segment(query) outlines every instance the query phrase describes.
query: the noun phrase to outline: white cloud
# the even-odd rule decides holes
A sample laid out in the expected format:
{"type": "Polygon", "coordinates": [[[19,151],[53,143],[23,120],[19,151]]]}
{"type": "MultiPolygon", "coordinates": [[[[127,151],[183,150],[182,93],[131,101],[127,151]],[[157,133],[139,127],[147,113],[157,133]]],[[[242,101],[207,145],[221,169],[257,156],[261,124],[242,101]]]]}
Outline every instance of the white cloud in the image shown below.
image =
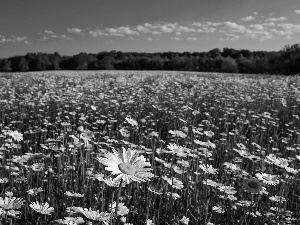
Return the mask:
{"type": "Polygon", "coordinates": [[[150,33],[151,32],[150,29],[142,25],[139,25],[136,27],[137,31],[144,33],[150,33]]]}
{"type": "Polygon", "coordinates": [[[297,14],[300,14],[300,10],[295,10],[293,11],[297,14]]]}
{"type": "MultiPolygon", "coordinates": [[[[161,37],[165,36],[170,38],[172,40],[199,40],[199,35],[208,35],[215,34],[220,40],[229,41],[233,41],[245,38],[251,38],[261,40],[268,40],[274,38],[283,38],[285,34],[291,36],[294,34],[300,32],[300,25],[285,23],[277,23],[280,21],[285,21],[287,17],[281,17],[277,18],[268,18],[262,23],[252,24],[254,23],[241,24],[230,21],[221,22],[203,21],[196,21],[188,23],[174,23],[162,22],[138,24],[134,26],[126,26],[99,28],[93,29],[87,28],[83,29],[79,28],[69,28],[66,30],[70,33],[79,33],[83,35],[89,35],[93,37],[102,37],[113,36],[126,39],[127,40],[133,40],[137,36],[141,36],[145,40],[152,41],[154,36],[158,35],[161,37]]],[[[249,16],[241,19],[244,21],[249,21],[256,17],[249,16]]],[[[52,34],[50,35],[45,35],[46,39],[55,37],[60,35],[52,34]]]]}
{"type": "Polygon", "coordinates": [[[269,18],[265,20],[267,22],[269,21],[272,22],[284,21],[288,19],[285,17],[280,17],[278,18],[269,18]]]}
{"type": "Polygon", "coordinates": [[[256,18],[252,16],[249,16],[241,18],[242,21],[252,21],[256,19],[256,18]]]}
{"type": "Polygon", "coordinates": [[[258,12],[253,12],[254,15],[258,15],[258,12]]]}
{"type": "Polygon", "coordinates": [[[1,35],[0,36],[0,43],[20,43],[29,44],[30,42],[28,40],[27,36],[20,37],[13,35],[8,36],[8,37],[1,35]]]}
{"type": "Polygon", "coordinates": [[[76,34],[80,34],[84,31],[82,29],[78,28],[67,28],[67,32],[70,33],[76,34]]]}
{"type": "Polygon", "coordinates": [[[44,30],[44,33],[47,34],[54,34],[54,32],[50,30],[44,30]]]}

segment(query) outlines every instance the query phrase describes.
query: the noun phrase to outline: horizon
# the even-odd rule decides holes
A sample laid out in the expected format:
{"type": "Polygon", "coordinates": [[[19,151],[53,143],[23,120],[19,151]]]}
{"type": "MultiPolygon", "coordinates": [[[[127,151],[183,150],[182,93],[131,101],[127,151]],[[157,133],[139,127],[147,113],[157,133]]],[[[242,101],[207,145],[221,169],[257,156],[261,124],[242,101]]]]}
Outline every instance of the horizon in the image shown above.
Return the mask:
{"type": "Polygon", "coordinates": [[[105,51],[113,51],[147,53],[172,52],[206,52],[215,48],[246,49],[252,51],[279,51],[286,45],[296,44],[300,38],[300,0],[291,0],[287,3],[280,0],[250,0],[246,1],[230,0],[219,2],[215,0],[190,0],[186,1],[178,0],[151,1],[137,0],[118,1],[92,0],[85,2],[78,0],[51,1],[39,0],[29,0],[25,2],[20,0],[7,1],[0,0],[1,7],[0,12],[0,20],[5,21],[0,30],[0,58],[6,58],[29,53],[52,53],[57,52],[61,55],[71,56],[82,52],[94,54],[105,51]]]}

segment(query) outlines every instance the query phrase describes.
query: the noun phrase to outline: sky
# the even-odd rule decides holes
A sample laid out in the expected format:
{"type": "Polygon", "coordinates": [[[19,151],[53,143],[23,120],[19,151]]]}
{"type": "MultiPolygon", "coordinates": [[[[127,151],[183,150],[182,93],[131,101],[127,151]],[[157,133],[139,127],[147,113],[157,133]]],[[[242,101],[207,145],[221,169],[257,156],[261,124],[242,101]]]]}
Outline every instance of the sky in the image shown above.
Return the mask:
{"type": "Polygon", "coordinates": [[[62,55],[73,55],[81,52],[94,53],[112,50],[130,52],[162,52],[166,51],[183,52],[202,52],[217,48],[222,49],[226,47],[240,49],[275,51],[281,50],[287,44],[291,45],[300,42],[300,0],[25,0],[0,0],[0,58],[23,55],[29,52],[42,52],[51,53],[58,52],[62,55]]]}

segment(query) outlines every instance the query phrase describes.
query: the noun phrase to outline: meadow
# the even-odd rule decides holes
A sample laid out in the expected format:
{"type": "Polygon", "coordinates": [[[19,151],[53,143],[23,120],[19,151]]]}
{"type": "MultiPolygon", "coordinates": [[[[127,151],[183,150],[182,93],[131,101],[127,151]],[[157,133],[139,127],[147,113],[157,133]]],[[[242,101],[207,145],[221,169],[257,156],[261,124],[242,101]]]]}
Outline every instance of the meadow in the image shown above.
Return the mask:
{"type": "Polygon", "coordinates": [[[300,85],[297,77],[207,73],[169,72],[165,71],[104,71],[100,72],[58,71],[59,72],[0,73],[0,166],[0,224],[19,225],[65,224],[70,225],[84,224],[169,225],[229,225],[300,224],[300,184],[299,180],[300,162],[300,85]]]}

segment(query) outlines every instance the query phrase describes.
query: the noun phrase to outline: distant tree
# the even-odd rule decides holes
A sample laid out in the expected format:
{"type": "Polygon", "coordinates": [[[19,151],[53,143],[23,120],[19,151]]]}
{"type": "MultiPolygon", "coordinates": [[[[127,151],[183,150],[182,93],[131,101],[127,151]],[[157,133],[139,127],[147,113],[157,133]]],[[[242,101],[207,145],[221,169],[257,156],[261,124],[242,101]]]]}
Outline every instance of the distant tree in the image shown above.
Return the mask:
{"type": "Polygon", "coordinates": [[[10,72],[12,69],[11,65],[11,61],[7,59],[3,59],[1,60],[0,61],[0,71],[5,72],[10,72]]]}
{"type": "Polygon", "coordinates": [[[114,67],[114,60],[113,56],[108,56],[110,55],[106,56],[101,60],[101,65],[103,66],[99,67],[104,70],[112,70],[116,69],[114,67]]]}
{"type": "Polygon", "coordinates": [[[24,56],[16,56],[11,58],[11,65],[12,71],[17,71],[24,72],[29,70],[28,63],[28,62],[24,56]]]}
{"type": "Polygon", "coordinates": [[[235,59],[234,59],[229,56],[227,57],[222,59],[221,72],[232,73],[237,73],[239,72],[238,68],[238,64],[235,59]]]}

